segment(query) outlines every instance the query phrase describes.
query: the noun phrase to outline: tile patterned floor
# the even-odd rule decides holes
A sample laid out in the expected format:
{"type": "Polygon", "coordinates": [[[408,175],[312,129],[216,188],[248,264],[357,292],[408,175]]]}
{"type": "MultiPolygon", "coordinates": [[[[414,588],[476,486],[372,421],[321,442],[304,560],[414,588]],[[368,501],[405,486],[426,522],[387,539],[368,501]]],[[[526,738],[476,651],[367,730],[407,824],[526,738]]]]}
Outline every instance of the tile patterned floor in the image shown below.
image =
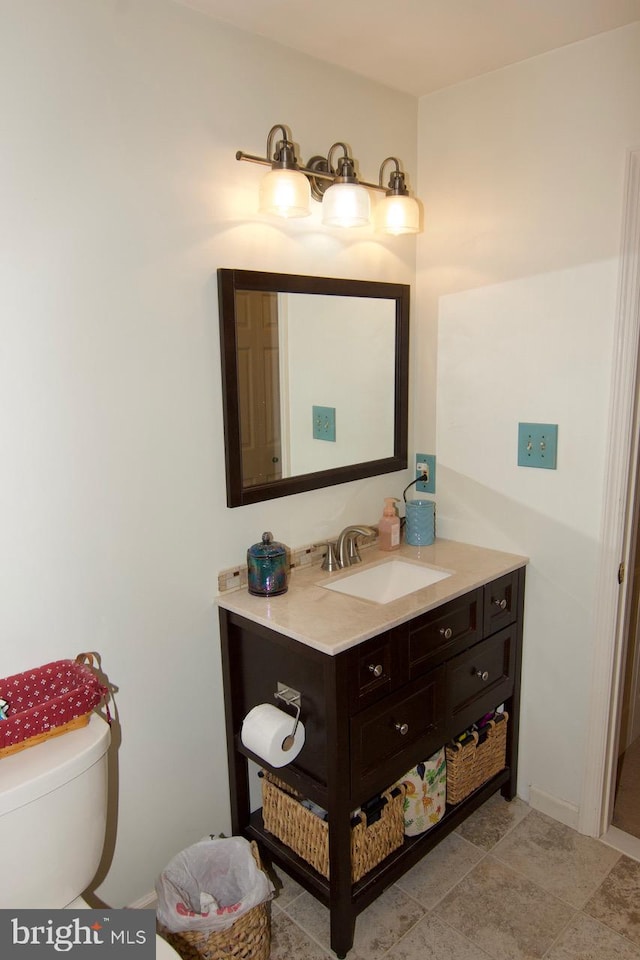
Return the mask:
{"type": "MultiPolygon", "coordinates": [[[[496,795],[358,917],[356,935],[348,960],[473,960],[640,960],[640,863],[533,810],[518,799],[509,804],[496,795]]],[[[336,960],[329,946],[329,911],[282,872],[277,877],[278,894],[272,905],[272,960],[336,960]]]]}

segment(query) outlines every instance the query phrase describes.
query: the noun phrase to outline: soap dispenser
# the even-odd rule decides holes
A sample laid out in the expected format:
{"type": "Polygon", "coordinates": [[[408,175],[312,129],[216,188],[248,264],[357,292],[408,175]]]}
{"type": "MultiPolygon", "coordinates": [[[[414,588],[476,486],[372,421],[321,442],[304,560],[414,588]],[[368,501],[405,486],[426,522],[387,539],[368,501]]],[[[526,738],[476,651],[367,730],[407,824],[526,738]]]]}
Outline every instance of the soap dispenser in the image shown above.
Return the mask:
{"type": "Polygon", "coordinates": [[[379,539],[378,546],[380,550],[388,551],[398,549],[400,545],[400,519],[396,511],[394,504],[398,502],[398,498],[390,497],[386,497],[383,514],[379,522],[379,539]]]}

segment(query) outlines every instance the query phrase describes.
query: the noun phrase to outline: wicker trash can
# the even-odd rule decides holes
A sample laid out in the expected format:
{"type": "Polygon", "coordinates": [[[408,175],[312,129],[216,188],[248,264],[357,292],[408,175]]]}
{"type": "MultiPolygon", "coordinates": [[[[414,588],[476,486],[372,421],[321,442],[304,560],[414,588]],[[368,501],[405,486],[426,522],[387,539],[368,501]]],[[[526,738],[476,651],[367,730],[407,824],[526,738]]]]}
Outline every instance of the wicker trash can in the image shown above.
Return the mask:
{"type": "MultiPolygon", "coordinates": [[[[240,916],[228,928],[209,931],[185,930],[178,931],[170,930],[159,921],[158,932],[176,951],[185,960],[268,960],[270,953],[271,932],[270,925],[270,909],[268,900],[256,905],[240,916]]],[[[259,870],[265,872],[260,859],[257,844],[251,841],[251,852],[259,870]]]]}

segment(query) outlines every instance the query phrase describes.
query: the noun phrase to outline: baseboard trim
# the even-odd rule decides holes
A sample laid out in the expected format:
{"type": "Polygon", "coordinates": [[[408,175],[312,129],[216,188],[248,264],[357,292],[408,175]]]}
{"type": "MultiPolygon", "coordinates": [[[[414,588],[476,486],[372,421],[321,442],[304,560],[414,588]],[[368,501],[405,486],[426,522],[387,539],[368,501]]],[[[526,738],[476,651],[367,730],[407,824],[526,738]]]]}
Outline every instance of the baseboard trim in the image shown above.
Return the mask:
{"type": "Polygon", "coordinates": [[[611,826],[601,838],[602,842],[635,860],[640,862],[640,839],[626,833],[615,827],[611,826]]]}
{"type": "Polygon", "coordinates": [[[579,807],[567,801],[559,799],[532,785],[529,787],[529,805],[540,812],[551,817],[556,820],[573,829],[577,830],[579,821],[579,807]]]}
{"type": "Polygon", "coordinates": [[[155,909],[157,905],[157,897],[155,891],[151,891],[145,895],[129,905],[128,909],[155,909]]]}

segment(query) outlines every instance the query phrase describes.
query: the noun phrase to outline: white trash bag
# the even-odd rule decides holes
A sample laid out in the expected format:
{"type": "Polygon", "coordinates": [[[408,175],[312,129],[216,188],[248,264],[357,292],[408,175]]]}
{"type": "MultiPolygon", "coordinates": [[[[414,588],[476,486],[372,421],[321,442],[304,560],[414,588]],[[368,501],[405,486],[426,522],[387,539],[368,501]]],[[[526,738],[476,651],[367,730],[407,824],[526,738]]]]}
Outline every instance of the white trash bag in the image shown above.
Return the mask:
{"type": "Polygon", "coordinates": [[[264,871],[258,867],[249,842],[241,836],[201,841],[185,849],[171,860],[158,879],[155,887],[158,900],[157,917],[159,924],[171,932],[195,931],[203,933],[227,929],[241,916],[257,905],[272,898],[275,888],[264,871]]]}

